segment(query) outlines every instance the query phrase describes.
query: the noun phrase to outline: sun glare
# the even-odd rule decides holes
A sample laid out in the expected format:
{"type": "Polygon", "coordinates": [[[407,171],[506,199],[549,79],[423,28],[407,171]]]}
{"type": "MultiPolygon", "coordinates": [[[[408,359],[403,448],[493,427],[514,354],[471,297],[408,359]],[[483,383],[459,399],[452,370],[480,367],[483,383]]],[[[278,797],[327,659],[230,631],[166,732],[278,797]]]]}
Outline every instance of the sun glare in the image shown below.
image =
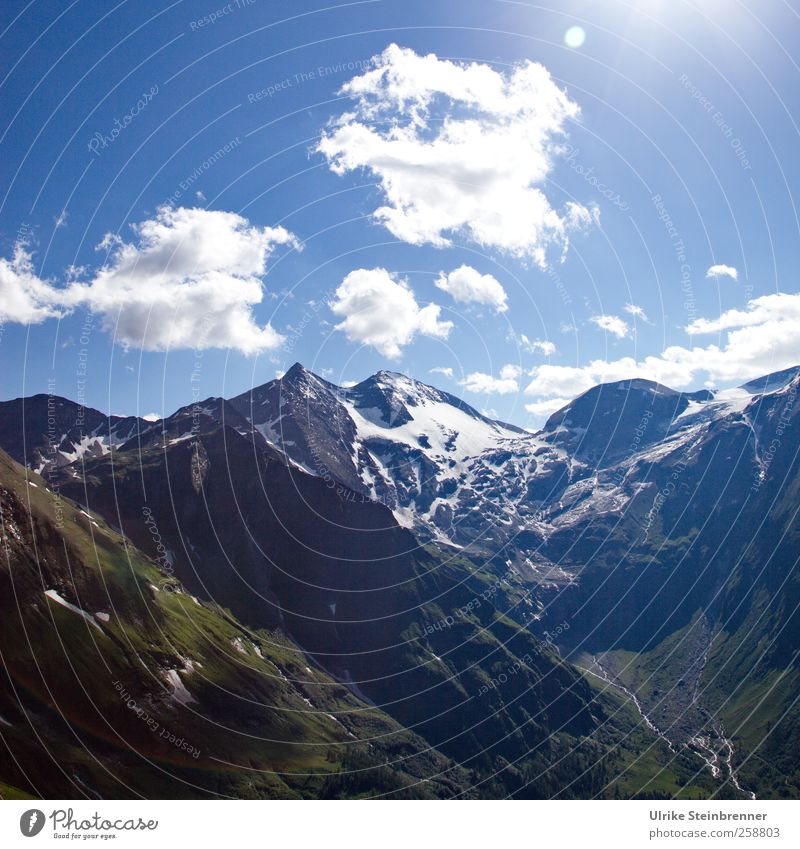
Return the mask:
{"type": "Polygon", "coordinates": [[[584,44],[586,37],[585,30],[579,26],[573,26],[568,28],[564,35],[564,42],[567,47],[572,48],[579,48],[584,44]]]}

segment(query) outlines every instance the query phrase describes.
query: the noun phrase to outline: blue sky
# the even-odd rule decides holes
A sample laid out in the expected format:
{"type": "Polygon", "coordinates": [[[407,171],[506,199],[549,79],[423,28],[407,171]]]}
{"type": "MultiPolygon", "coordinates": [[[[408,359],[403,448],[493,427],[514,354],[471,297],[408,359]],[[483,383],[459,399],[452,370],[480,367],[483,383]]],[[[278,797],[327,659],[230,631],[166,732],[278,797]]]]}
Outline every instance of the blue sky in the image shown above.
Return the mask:
{"type": "Polygon", "coordinates": [[[784,2],[522,2],[411,0],[327,5],[320,2],[104,3],[5,3],[0,64],[2,104],[0,247],[2,398],[52,391],[113,413],[167,413],[197,397],[235,394],[274,377],[297,359],[335,382],[355,381],[386,367],[433,383],[504,419],[534,427],[560,403],[598,381],[641,374],[681,388],[728,385],[795,363],[800,314],[797,282],[797,66],[790,53],[800,37],[800,18],[784,2]]]}

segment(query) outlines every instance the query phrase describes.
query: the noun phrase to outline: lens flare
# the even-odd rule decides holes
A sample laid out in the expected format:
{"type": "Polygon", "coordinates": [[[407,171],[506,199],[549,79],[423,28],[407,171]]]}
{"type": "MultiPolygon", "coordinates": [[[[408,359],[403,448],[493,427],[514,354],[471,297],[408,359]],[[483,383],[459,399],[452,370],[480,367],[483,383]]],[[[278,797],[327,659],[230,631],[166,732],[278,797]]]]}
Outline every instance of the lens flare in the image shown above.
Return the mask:
{"type": "Polygon", "coordinates": [[[565,32],[564,39],[565,45],[570,48],[579,48],[584,44],[586,36],[585,30],[579,26],[572,26],[565,32]]]}

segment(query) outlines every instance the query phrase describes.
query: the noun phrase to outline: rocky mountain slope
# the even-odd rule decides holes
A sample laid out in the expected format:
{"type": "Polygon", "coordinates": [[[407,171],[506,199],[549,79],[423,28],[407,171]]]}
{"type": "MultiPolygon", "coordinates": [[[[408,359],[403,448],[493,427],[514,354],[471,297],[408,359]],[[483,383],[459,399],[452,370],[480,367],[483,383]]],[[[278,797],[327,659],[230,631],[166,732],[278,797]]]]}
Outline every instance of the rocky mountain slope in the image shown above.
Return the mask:
{"type": "Polygon", "coordinates": [[[0,511],[3,551],[0,567],[0,646],[3,662],[0,678],[0,729],[7,752],[0,769],[0,788],[5,797],[42,796],[46,798],[217,797],[276,798],[371,795],[446,797],[470,791],[466,772],[380,711],[364,703],[314,665],[283,632],[246,627],[215,603],[189,594],[176,576],[136,549],[94,513],[82,509],[0,451],[0,511]]]}
{"type": "MultiPolygon", "coordinates": [[[[471,774],[486,795],[700,794],[790,796],[800,792],[796,762],[785,753],[797,725],[797,558],[800,552],[795,519],[798,478],[797,368],[767,376],[734,390],[682,393],[641,379],[594,387],[553,415],[537,434],[490,420],[451,395],[397,374],[382,372],[351,388],[336,387],[297,364],[285,376],[232,399],[207,399],[156,423],[140,421],[104,449],[42,464],[32,438],[8,447],[61,492],[105,518],[193,595],[226,608],[246,628],[280,632],[360,702],[376,706],[471,774]],[[625,745],[613,741],[639,717],[638,729],[625,745]],[[628,779],[614,778],[624,762],[628,779]],[[598,770],[578,766],[595,758],[598,770]]],[[[0,444],[23,403],[0,404],[0,444]]]]}
{"type": "Polygon", "coordinates": [[[564,793],[610,793],[613,773],[653,741],[611,698],[598,695],[580,673],[559,658],[553,646],[521,628],[498,607],[500,580],[491,569],[476,570],[475,562],[421,546],[409,531],[397,525],[389,509],[286,463],[275,451],[222,425],[188,439],[141,452],[123,452],[87,463],[82,483],[65,477],[62,489],[118,523],[132,540],[188,585],[189,590],[226,608],[251,628],[275,628],[297,642],[319,667],[347,686],[354,696],[381,709],[479,777],[485,794],[549,796],[561,785],[552,772],[581,775],[564,793]],[[614,764],[603,765],[603,752],[621,739],[614,764]],[[492,681],[513,669],[513,680],[499,690],[492,681]],[[632,731],[634,743],[622,742],[632,731]]]}
{"type": "Polygon", "coordinates": [[[59,468],[86,457],[101,456],[124,443],[140,430],[149,427],[150,423],[135,417],[108,416],[96,410],[55,395],[40,394],[0,403],[0,445],[16,460],[41,473],[46,468],[59,468]]]}

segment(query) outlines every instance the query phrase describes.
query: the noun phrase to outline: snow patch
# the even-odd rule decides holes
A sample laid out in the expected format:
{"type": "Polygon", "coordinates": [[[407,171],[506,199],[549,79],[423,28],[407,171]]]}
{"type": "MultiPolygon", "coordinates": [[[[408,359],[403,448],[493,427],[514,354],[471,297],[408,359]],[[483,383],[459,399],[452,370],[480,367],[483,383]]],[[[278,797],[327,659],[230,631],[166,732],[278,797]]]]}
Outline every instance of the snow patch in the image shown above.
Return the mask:
{"type": "Polygon", "coordinates": [[[174,700],[180,704],[185,706],[191,703],[196,703],[196,700],[186,688],[177,669],[171,669],[164,672],[164,677],[171,690],[171,695],[174,700]]]}
{"type": "Polygon", "coordinates": [[[49,598],[84,618],[86,621],[101,633],[103,633],[102,629],[97,623],[91,615],[66,600],[54,589],[48,589],[44,594],[49,598]]]}

